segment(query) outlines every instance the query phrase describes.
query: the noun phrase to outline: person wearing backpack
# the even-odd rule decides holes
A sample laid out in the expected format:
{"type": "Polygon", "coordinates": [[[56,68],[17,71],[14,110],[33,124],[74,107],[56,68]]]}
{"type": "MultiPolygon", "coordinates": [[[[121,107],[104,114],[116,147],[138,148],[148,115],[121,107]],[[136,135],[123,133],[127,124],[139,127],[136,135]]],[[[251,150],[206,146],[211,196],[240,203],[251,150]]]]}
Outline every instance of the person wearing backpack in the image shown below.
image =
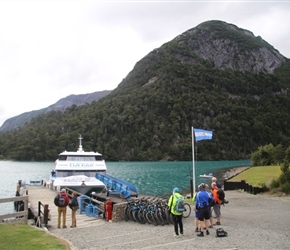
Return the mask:
{"type": "Polygon", "coordinates": [[[173,190],[173,194],[170,197],[168,203],[169,208],[170,206],[170,211],[173,217],[175,237],[179,237],[179,233],[180,231],[180,235],[183,236],[183,229],[182,214],[183,212],[181,206],[182,208],[182,200],[184,204],[184,198],[179,192],[179,190],[176,186],[173,190]],[[179,232],[178,229],[178,225],[179,227],[179,232]]]}
{"type": "Polygon", "coordinates": [[[213,207],[213,210],[216,216],[216,220],[217,220],[215,224],[213,225],[221,225],[221,221],[220,223],[221,217],[221,205],[223,201],[219,198],[218,189],[219,191],[219,189],[216,183],[214,182],[210,185],[212,185],[212,194],[214,198],[215,204],[213,207]]]}
{"type": "Polygon", "coordinates": [[[61,222],[61,218],[62,216],[63,227],[61,228],[67,228],[66,223],[66,217],[67,207],[69,203],[69,199],[67,194],[66,193],[66,189],[64,188],[62,189],[61,189],[60,193],[56,196],[54,200],[54,204],[58,207],[58,221],[57,228],[61,229],[60,228],[61,222]]]}
{"type": "Polygon", "coordinates": [[[209,229],[209,224],[208,222],[210,218],[210,197],[208,193],[205,189],[206,189],[206,187],[204,183],[203,183],[199,185],[199,190],[201,190],[197,193],[196,200],[195,206],[196,204],[196,209],[198,212],[198,219],[200,223],[200,232],[196,235],[203,237],[204,235],[204,227],[206,230],[206,234],[209,235],[209,232],[208,227],[209,229]]]}
{"type": "Polygon", "coordinates": [[[218,182],[216,177],[212,177],[212,183],[214,183],[215,182],[218,188],[222,188],[222,186],[220,182],[218,182]]]}
{"type": "Polygon", "coordinates": [[[212,210],[212,208],[215,204],[214,197],[213,198],[212,193],[210,189],[208,184],[205,184],[205,189],[209,195],[209,203],[210,207],[209,212],[210,219],[209,220],[209,228],[213,228],[212,210]]]}
{"type": "Polygon", "coordinates": [[[72,213],[72,225],[69,227],[73,228],[76,227],[76,212],[79,208],[78,202],[77,199],[77,193],[75,192],[72,193],[72,198],[70,203],[69,204],[70,209],[71,207],[72,213]]]}

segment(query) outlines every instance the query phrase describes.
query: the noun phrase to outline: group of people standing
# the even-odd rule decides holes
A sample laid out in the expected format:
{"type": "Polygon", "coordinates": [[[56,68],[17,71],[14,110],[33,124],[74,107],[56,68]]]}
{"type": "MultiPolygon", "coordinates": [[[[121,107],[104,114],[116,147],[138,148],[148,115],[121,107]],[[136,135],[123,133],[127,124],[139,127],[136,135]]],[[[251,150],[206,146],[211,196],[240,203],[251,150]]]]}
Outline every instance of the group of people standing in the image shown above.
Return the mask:
{"type": "MultiPolygon", "coordinates": [[[[202,183],[198,186],[198,191],[194,195],[193,199],[195,208],[195,232],[198,232],[197,236],[204,237],[204,229],[207,235],[209,235],[209,228],[213,228],[214,225],[221,225],[221,205],[223,201],[219,198],[218,191],[219,188],[222,188],[220,183],[217,181],[216,177],[212,177],[211,188],[210,190],[208,184],[202,183]],[[213,223],[212,215],[212,211],[214,211],[216,219],[216,223],[213,223]]],[[[181,195],[178,188],[174,188],[173,193],[170,197],[168,203],[169,208],[170,206],[170,211],[173,217],[175,237],[183,236],[184,231],[183,230],[182,213],[176,211],[175,208],[178,199],[181,195]]]]}
{"type": "Polygon", "coordinates": [[[54,203],[58,208],[58,221],[57,228],[61,229],[61,220],[62,222],[62,228],[67,228],[66,223],[67,206],[69,206],[71,208],[72,214],[72,223],[70,227],[72,228],[76,227],[76,213],[79,207],[77,199],[77,193],[75,192],[72,193],[72,195],[71,199],[69,198],[67,192],[66,194],[66,189],[63,188],[59,193],[54,199],[54,203]]]}

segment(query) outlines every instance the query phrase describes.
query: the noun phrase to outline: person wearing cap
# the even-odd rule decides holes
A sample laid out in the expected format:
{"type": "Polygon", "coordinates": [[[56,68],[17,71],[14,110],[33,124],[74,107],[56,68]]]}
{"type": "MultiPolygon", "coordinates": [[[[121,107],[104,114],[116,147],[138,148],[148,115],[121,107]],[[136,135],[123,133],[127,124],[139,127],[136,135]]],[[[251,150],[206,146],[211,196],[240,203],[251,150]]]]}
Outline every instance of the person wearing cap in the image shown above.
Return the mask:
{"type": "Polygon", "coordinates": [[[55,197],[54,202],[57,207],[58,205],[58,221],[57,228],[61,229],[60,228],[61,224],[61,216],[62,218],[62,228],[67,228],[66,223],[66,219],[67,207],[69,204],[69,198],[66,192],[66,189],[64,188],[62,188],[58,195],[55,197]],[[65,202],[62,204],[60,204],[60,200],[61,201],[65,202]]]}
{"type": "Polygon", "coordinates": [[[168,207],[170,207],[170,211],[172,215],[174,224],[174,229],[175,235],[173,236],[178,237],[179,237],[179,233],[180,231],[180,235],[183,236],[183,226],[182,217],[182,213],[175,211],[175,207],[177,203],[178,198],[183,196],[179,193],[179,190],[176,186],[173,190],[173,194],[170,197],[168,203],[168,207]],[[179,232],[178,229],[178,225],[179,227],[179,232]]]}
{"type": "Polygon", "coordinates": [[[208,222],[210,218],[210,206],[209,201],[210,197],[208,193],[205,189],[206,187],[204,183],[203,183],[199,185],[199,187],[200,191],[198,193],[196,197],[196,201],[195,206],[196,204],[196,209],[198,212],[198,219],[200,222],[200,230],[199,234],[196,235],[199,236],[204,236],[204,227],[206,230],[206,234],[209,235],[209,230],[208,232],[209,224],[208,222]]]}

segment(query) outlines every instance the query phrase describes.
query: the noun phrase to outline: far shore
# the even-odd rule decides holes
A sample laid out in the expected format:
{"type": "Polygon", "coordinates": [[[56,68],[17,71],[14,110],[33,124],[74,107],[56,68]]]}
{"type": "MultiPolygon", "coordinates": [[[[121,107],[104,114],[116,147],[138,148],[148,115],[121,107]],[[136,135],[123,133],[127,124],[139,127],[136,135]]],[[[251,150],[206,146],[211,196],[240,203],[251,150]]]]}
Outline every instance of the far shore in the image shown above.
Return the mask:
{"type": "Polygon", "coordinates": [[[236,167],[229,170],[223,175],[223,178],[226,180],[230,179],[245,171],[251,167],[252,166],[243,166],[239,167],[236,167]]]}

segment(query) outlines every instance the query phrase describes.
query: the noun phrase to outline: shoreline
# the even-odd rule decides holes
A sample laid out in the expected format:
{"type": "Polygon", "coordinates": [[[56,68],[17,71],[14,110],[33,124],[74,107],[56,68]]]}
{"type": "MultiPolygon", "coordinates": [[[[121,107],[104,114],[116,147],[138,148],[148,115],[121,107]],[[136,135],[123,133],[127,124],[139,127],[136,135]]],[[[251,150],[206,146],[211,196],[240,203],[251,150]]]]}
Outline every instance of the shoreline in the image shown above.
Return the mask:
{"type": "Polygon", "coordinates": [[[235,167],[229,170],[223,174],[223,176],[224,180],[228,180],[247,170],[252,167],[250,166],[242,166],[240,167],[235,167]]]}

